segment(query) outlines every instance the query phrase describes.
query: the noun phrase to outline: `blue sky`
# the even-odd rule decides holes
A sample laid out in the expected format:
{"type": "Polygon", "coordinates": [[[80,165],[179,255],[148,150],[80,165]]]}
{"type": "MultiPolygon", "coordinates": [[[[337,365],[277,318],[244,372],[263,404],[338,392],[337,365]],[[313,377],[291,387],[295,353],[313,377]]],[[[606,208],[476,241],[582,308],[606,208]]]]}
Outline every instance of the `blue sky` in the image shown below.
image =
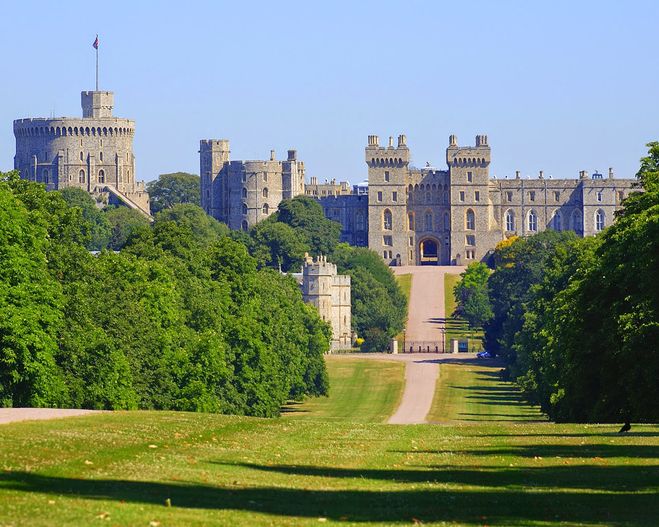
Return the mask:
{"type": "Polygon", "coordinates": [[[80,116],[80,91],[94,87],[94,36],[100,33],[100,88],[115,91],[115,115],[136,119],[135,149],[139,179],[152,180],[160,173],[180,170],[198,173],[198,147],[200,138],[229,138],[233,159],[265,159],[273,147],[281,159],[288,148],[296,148],[309,176],[358,182],[367,176],[363,155],[368,134],[407,135],[414,164],[444,167],[449,133],[457,133],[459,144],[473,144],[475,134],[487,133],[492,150],[491,173],[502,177],[520,170],[533,176],[541,169],[555,177],[577,177],[579,169],[605,172],[611,165],[619,177],[633,177],[647,142],[659,139],[659,40],[657,36],[659,2],[545,2],[501,1],[259,2],[36,1],[3,2],[0,65],[4,80],[0,83],[0,171],[13,167],[14,141],[11,122],[18,117],[80,116]]]}

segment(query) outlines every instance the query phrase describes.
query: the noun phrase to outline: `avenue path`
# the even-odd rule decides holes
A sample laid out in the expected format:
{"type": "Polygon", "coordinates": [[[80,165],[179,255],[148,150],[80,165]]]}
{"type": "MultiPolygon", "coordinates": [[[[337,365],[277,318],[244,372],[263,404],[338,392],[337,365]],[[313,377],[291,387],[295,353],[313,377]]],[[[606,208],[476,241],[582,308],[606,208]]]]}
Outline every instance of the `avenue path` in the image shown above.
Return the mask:
{"type": "Polygon", "coordinates": [[[68,409],[38,408],[0,408],[0,424],[4,424],[18,421],[37,420],[52,419],[77,416],[100,412],[97,410],[68,409]]]}
{"type": "MultiPolygon", "coordinates": [[[[412,274],[412,281],[405,337],[406,341],[422,341],[441,342],[445,318],[444,293],[444,277],[446,273],[458,274],[464,271],[465,267],[453,266],[404,266],[393,268],[395,275],[412,274]]],[[[398,360],[406,362],[405,377],[405,387],[399,407],[389,420],[389,424],[418,424],[427,423],[426,418],[431,408],[441,361],[472,360],[472,357],[458,357],[448,354],[421,354],[399,353],[404,350],[400,350],[398,355],[383,354],[371,355],[370,358],[385,360],[398,360]]]]}

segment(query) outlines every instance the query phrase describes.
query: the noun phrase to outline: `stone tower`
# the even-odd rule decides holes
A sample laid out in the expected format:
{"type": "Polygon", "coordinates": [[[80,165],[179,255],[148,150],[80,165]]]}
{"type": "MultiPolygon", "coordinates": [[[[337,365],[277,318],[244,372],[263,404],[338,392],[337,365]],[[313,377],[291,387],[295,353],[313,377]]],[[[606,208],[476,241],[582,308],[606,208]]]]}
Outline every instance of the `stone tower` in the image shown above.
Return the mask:
{"type": "Polygon", "coordinates": [[[388,264],[406,265],[409,263],[408,240],[409,236],[406,195],[406,190],[409,159],[409,152],[404,135],[399,135],[396,147],[391,136],[387,147],[379,147],[379,137],[371,134],[368,138],[368,144],[365,150],[365,159],[368,166],[369,197],[368,208],[368,246],[382,256],[388,264]]]}
{"type": "Polygon", "coordinates": [[[489,233],[492,227],[492,210],[489,189],[489,169],[491,152],[486,135],[476,135],[475,146],[459,147],[456,135],[451,135],[446,153],[446,161],[449,168],[450,182],[451,223],[450,228],[450,251],[453,262],[459,265],[467,260],[480,259],[483,255],[476,256],[477,246],[481,249],[486,246],[491,247],[491,243],[485,244],[483,239],[478,238],[485,233],[489,233]]]}
{"type": "Polygon", "coordinates": [[[304,301],[315,306],[322,320],[328,322],[332,328],[332,349],[347,349],[351,347],[351,286],[350,275],[337,275],[337,269],[336,265],[327,261],[326,257],[322,256],[313,259],[305,254],[302,277],[302,291],[304,301]]]}
{"type": "Polygon", "coordinates": [[[230,157],[229,141],[225,139],[218,140],[201,140],[199,153],[200,155],[200,181],[201,203],[202,208],[210,215],[217,218],[222,208],[221,200],[227,198],[221,194],[221,189],[219,185],[214,185],[215,180],[219,175],[225,165],[229,163],[230,157]]]}
{"type": "Polygon", "coordinates": [[[43,183],[49,191],[71,187],[82,188],[101,200],[114,204],[122,204],[149,215],[149,199],[142,182],[135,181],[135,157],[133,153],[134,121],[113,116],[113,93],[105,91],[82,91],[81,96],[82,118],[30,118],[15,120],[13,125],[16,142],[16,152],[14,160],[14,168],[19,171],[22,178],[43,183]]]}

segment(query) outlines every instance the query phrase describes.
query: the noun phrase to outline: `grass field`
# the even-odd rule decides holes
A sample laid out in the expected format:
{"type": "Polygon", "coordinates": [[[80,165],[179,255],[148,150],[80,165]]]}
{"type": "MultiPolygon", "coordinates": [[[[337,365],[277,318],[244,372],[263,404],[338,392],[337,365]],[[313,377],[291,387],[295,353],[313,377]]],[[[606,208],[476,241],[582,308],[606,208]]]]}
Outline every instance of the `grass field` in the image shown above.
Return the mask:
{"type": "Polygon", "coordinates": [[[483,331],[479,329],[471,329],[465,320],[458,317],[452,317],[452,313],[455,311],[456,305],[455,299],[453,293],[454,288],[460,280],[460,275],[446,273],[444,279],[445,311],[446,321],[445,346],[449,349],[451,339],[467,339],[469,343],[469,350],[474,352],[483,350],[482,341],[483,331]]]}
{"type": "Polygon", "coordinates": [[[373,361],[342,356],[328,356],[326,360],[331,383],[329,397],[309,399],[301,403],[289,403],[284,409],[284,415],[297,419],[311,418],[316,419],[367,422],[385,422],[395,411],[401,398],[404,385],[404,363],[389,361],[373,361]]]}
{"type": "Polygon", "coordinates": [[[505,421],[524,422],[546,420],[540,410],[527,404],[521,399],[519,391],[512,383],[500,381],[499,372],[502,366],[489,360],[471,364],[442,364],[433,402],[428,418],[429,421],[442,423],[458,421],[471,422],[505,421]]]}
{"type": "MultiPolygon", "coordinates": [[[[49,421],[0,425],[0,526],[90,525],[163,527],[167,526],[364,525],[412,525],[613,526],[656,525],[659,514],[659,426],[634,426],[628,435],[619,436],[614,425],[557,425],[545,422],[492,421],[481,413],[484,404],[506,409],[508,393],[489,401],[460,403],[455,394],[442,412],[449,416],[468,408],[478,420],[442,425],[392,425],[344,421],[329,408],[309,410],[308,417],[266,419],[169,412],[120,412],[49,421]]],[[[479,367],[472,371],[454,372],[446,377],[456,395],[499,386],[498,380],[479,367]],[[473,388],[459,391],[460,385],[473,388]]],[[[361,369],[355,358],[330,359],[330,373],[334,387],[358,382],[362,391],[370,391],[375,375],[349,374],[342,368],[361,369]]],[[[328,401],[345,406],[351,392],[338,389],[328,401]]]]}
{"type": "MultiPolygon", "coordinates": [[[[403,275],[396,275],[396,279],[399,285],[409,304],[411,292],[413,274],[405,274],[403,275]]],[[[404,346],[405,336],[405,329],[395,337],[398,342],[398,346],[399,350],[402,350],[404,346]]]]}

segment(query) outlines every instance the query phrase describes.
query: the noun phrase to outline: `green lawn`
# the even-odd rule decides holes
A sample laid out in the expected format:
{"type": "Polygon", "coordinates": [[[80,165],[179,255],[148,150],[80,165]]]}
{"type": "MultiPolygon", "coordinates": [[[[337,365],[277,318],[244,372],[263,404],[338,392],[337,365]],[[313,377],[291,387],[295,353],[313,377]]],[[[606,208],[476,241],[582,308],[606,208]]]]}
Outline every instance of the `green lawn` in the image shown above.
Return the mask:
{"type": "MultiPolygon", "coordinates": [[[[659,426],[633,426],[630,434],[619,436],[614,425],[557,425],[545,422],[504,422],[483,420],[476,405],[477,421],[456,422],[450,425],[415,425],[407,426],[352,422],[338,418],[330,419],[310,418],[265,419],[171,412],[118,412],[58,420],[0,425],[0,526],[28,526],[222,526],[401,525],[611,526],[656,525],[659,514],[659,426]]],[[[359,382],[361,391],[370,391],[376,375],[347,375],[342,366],[360,368],[354,359],[330,359],[330,374],[334,387],[359,382]]],[[[499,386],[493,378],[482,379],[478,369],[470,376],[485,387],[499,386]]],[[[346,394],[328,400],[344,406],[350,397],[346,394]]],[[[508,406],[500,401],[492,402],[498,408],[508,406]]],[[[455,381],[471,382],[458,375],[455,381]]]]}
{"type": "Polygon", "coordinates": [[[509,421],[519,422],[540,421],[547,420],[538,408],[528,405],[521,399],[519,391],[512,383],[501,381],[499,373],[502,366],[485,360],[472,363],[454,364],[441,364],[440,375],[437,383],[432,407],[428,417],[428,421],[442,423],[459,421],[468,422],[509,421]]]}
{"type": "Polygon", "coordinates": [[[445,346],[450,350],[450,343],[451,339],[467,339],[469,343],[469,350],[474,352],[482,350],[482,341],[483,331],[480,329],[471,329],[466,321],[459,317],[452,317],[453,312],[455,311],[456,305],[455,299],[453,293],[454,288],[460,280],[460,274],[447,274],[444,277],[445,314],[446,320],[445,346]]]}
{"type": "MultiPolygon", "coordinates": [[[[396,279],[403,293],[407,299],[409,305],[413,274],[405,274],[403,275],[396,275],[396,279]]],[[[398,342],[398,346],[399,350],[402,350],[404,346],[405,336],[405,329],[395,337],[398,342]]]]}
{"type": "Polygon", "coordinates": [[[284,408],[284,415],[297,419],[307,418],[363,422],[385,422],[395,411],[401,398],[404,385],[404,364],[400,362],[366,360],[338,355],[325,357],[331,382],[329,397],[309,399],[301,403],[291,403],[284,408]]]}

